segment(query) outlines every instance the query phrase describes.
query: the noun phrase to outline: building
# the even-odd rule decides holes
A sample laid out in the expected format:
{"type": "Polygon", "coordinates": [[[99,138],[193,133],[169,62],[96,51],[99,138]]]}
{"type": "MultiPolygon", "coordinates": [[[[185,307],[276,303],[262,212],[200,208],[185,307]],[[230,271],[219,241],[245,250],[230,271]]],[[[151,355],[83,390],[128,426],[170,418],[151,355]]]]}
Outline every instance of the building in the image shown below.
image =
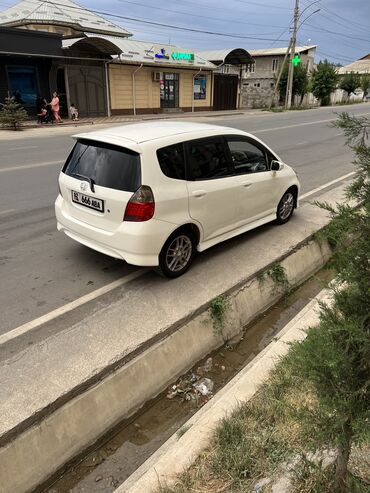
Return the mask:
{"type": "Polygon", "coordinates": [[[352,72],[360,74],[370,74],[370,53],[363,57],[358,60],[351,63],[345,66],[339,68],[338,73],[341,75],[347,74],[352,72]]]}
{"type": "Polygon", "coordinates": [[[47,1],[37,3],[33,0],[24,0],[0,13],[0,27],[1,31],[0,52],[1,63],[0,76],[0,97],[2,101],[7,94],[17,94],[30,115],[35,112],[35,101],[38,93],[49,101],[54,90],[59,93],[62,115],[67,115],[67,109],[72,101],[79,108],[81,116],[102,116],[108,114],[106,64],[116,52],[106,53],[100,50],[65,50],[62,42],[65,38],[74,37],[81,39],[100,33],[126,39],[131,33],[103,18],[81,7],[69,0],[58,0],[58,3],[47,1]],[[53,51],[48,48],[49,43],[53,43],[53,51]],[[14,40],[16,40],[17,49],[15,50],[14,40]]]}
{"type": "Polygon", "coordinates": [[[110,113],[114,115],[126,114],[157,113],[169,111],[191,111],[208,110],[212,108],[212,73],[214,65],[193,52],[175,46],[100,35],[95,37],[91,35],[86,38],[64,40],[63,45],[66,50],[81,49],[93,49],[117,54],[106,65],[108,69],[107,75],[109,82],[109,101],[110,113]]]}
{"type": "MultiPolygon", "coordinates": [[[[257,108],[266,107],[270,102],[272,97],[275,82],[287,51],[287,47],[283,48],[277,48],[253,50],[248,50],[255,62],[247,66],[242,76],[241,97],[241,107],[246,108],[257,108]]],[[[301,63],[307,67],[310,72],[314,67],[314,61],[316,50],[316,45],[304,46],[296,47],[295,53],[299,55],[301,59],[301,63]]]]}
{"type": "Polygon", "coordinates": [[[190,111],[212,109],[213,99],[213,83],[212,72],[216,66],[191,51],[173,46],[127,39],[132,35],[124,29],[68,0],[61,0],[56,3],[46,0],[35,7],[34,0],[23,0],[16,5],[0,13],[0,100],[4,99],[8,94],[18,96],[30,114],[34,114],[36,97],[40,94],[48,99],[55,90],[59,93],[62,113],[67,114],[67,109],[73,102],[82,116],[100,116],[114,114],[131,114],[181,110],[190,111]],[[54,45],[52,51],[48,47],[50,42],[54,45]]]}

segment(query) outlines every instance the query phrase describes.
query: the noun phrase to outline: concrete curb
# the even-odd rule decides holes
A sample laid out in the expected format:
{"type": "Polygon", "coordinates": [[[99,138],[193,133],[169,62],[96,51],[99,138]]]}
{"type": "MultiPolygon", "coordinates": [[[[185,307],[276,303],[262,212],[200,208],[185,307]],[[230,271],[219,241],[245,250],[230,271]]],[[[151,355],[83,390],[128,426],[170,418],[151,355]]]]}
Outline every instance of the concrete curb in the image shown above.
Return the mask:
{"type": "Polygon", "coordinates": [[[330,291],[323,290],[298,313],[277,335],[271,343],[260,353],[203,407],[183,425],[188,431],[179,438],[175,433],[114,492],[117,493],[150,493],[157,491],[159,487],[173,483],[178,475],[191,465],[210,443],[213,434],[220,420],[234,411],[241,403],[250,400],[261,385],[266,379],[278,360],[289,352],[289,345],[293,342],[303,340],[306,336],[308,329],[319,322],[319,302],[330,302],[330,291]]]}
{"type": "MultiPolygon", "coordinates": [[[[122,367],[117,369],[103,380],[69,401],[39,422],[20,433],[17,437],[0,449],[0,490],[4,493],[24,493],[32,490],[85,448],[91,445],[108,430],[119,422],[135,413],[145,402],[159,394],[174,380],[193,366],[197,361],[229,339],[240,333],[240,329],[276,302],[284,294],[269,276],[265,276],[264,282],[258,281],[256,272],[255,277],[237,285],[227,293],[230,299],[230,309],[227,314],[222,333],[214,333],[207,306],[175,331],[162,340],[154,344],[141,354],[122,367]]],[[[308,239],[280,259],[290,284],[295,286],[303,282],[325,265],[330,256],[330,247],[308,239]]]]}

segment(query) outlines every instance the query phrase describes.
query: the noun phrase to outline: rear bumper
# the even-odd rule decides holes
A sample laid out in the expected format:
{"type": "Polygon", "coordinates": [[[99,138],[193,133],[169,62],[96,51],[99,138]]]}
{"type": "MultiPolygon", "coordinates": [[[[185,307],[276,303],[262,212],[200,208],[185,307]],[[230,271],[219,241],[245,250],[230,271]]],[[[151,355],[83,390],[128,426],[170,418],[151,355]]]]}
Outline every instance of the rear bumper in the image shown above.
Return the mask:
{"type": "Polygon", "coordinates": [[[159,262],[158,257],[164,243],[177,226],[169,223],[153,219],[145,222],[123,222],[114,232],[110,232],[94,227],[75,218],[68,213],[63,203],[63,198],[59,195],[55,203],[55,211],[57,222],[57,229],[61,231],[74,240],[90,248],[104,254],[115,258],[124,260],[130,264],[140,266],[157,266],[159,262]]]}

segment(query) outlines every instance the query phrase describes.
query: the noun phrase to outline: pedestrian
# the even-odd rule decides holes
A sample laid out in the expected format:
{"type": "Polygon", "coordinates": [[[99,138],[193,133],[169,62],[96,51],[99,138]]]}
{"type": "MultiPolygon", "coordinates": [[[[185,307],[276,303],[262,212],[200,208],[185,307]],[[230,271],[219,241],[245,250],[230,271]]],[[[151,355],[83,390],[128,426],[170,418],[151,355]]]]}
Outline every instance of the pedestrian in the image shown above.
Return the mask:
{"type": "Polygon", "coordinates": [[[72,102],[69,109],[70,115],[73,121],[78,121],[78,117],[79,115],[78,110],[72,102]]]}
{"type": "Polygon", "coordinates": [[[54,118],[57,123],[61,123],[62,122],[61,118],[59,114],[60,107],[59,106],[59,98],[57,92],[53,92],[53,97],[50,103],[51,107],[51,109],[54,118]]]}

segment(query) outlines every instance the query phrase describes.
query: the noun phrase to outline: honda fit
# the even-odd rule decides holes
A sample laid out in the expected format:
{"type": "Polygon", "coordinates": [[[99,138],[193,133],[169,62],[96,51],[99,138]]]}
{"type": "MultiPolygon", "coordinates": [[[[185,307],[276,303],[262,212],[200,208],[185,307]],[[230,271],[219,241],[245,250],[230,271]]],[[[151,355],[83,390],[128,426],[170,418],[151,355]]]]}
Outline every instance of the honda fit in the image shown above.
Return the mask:
{"type": "Polygon", "coordinates": [[[138,266],[155,266],[167,277],[178,277],[188,269],[196,252],[201,252],[221,242],[271,221],[282,224],[289,220],[298,204],[299,184],[296,173],[277,156],[268,146],[252,135],[238,129],[197,123],[153,121],[96,131],[75,136],[76,142],[60,174],[59,181],[59,193],[55,205],[57,228],[74,240],[102,253],[138,266]]]}

